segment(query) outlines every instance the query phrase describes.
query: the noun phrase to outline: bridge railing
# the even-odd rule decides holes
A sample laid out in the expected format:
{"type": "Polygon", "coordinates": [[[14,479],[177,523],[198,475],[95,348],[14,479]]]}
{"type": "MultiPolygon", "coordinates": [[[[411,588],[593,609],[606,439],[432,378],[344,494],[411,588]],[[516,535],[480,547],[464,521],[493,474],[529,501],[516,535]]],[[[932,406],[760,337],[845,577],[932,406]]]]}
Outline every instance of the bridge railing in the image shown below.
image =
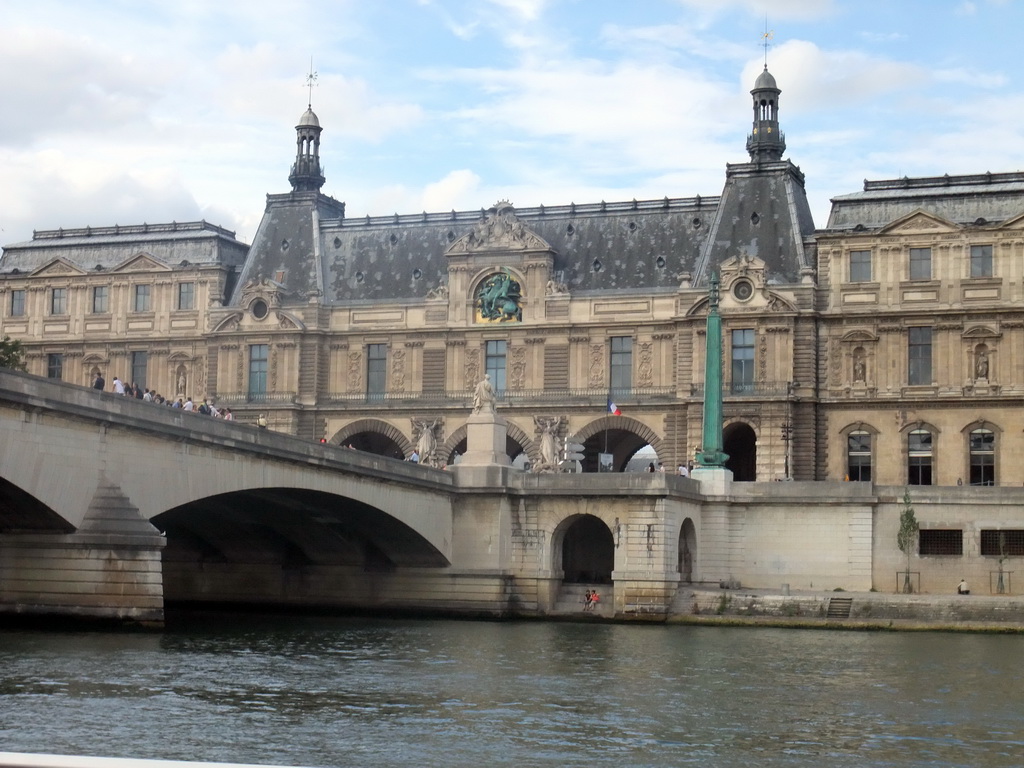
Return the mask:
{"type": "Polygon", "coordinates": [[[97,757],[26,753],[0,752],[0,768],[268,768],[267,764],[260,765],[250,764],[187,761],[97,757]]]}

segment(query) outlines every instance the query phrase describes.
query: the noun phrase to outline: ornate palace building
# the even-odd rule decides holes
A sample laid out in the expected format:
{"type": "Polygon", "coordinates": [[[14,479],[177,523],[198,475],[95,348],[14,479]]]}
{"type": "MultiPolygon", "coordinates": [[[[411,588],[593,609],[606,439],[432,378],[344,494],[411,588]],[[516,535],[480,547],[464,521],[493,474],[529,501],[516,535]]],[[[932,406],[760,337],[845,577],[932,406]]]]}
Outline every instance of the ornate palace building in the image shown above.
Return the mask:
{"type": "Polygon", "coordinates": [[[866,479],[884,485],[1020,485],[1010,459],[1024,450],[1024,173],[865,182],[864,191],[836,197],[825,229],[814,229],[801,170],[786,158],[776,82],[766,68],[754,84],[747,162],[728,165],[721,195],[517,209],[505,200],[479,210],[347,219],[344,203],[322,193],[319,120],[310,109],[299,120],[290,192],[270,195],[252,246],[205,222],[45,231],[5,248],[0,265],[0,331],[24,343],[30,372],[88,385],[98,373],[138,383],[170,397],[210,398],[245,421],[265,414],[271,428],[385,455],[444,465],[465,451],[466,429],[475,383],[489,373],[508,427],[507,453],[538,472],[552,470],[552,443],[581,442],[583,471],[620,470],[647,444],[669,471],[693,458],[700,445],[709,277],[719,273],[724,334],[724,447],[736,480],[866,479]]]}

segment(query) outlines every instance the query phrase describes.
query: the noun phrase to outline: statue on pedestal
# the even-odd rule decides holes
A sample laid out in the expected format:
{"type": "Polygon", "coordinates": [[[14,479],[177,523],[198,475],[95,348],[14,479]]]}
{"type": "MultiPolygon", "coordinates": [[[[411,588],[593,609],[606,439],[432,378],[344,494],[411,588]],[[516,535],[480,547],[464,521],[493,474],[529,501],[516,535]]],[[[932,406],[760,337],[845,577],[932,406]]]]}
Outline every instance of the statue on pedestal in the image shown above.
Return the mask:
{"type": "Polygon", "coordinates": [[[473,413],[495,413],[495,406],[496,394],[493,386],[490,380],[490,374],[485,374],[484,378],[477,384],[474,394],[473,409],[473,413]]]}

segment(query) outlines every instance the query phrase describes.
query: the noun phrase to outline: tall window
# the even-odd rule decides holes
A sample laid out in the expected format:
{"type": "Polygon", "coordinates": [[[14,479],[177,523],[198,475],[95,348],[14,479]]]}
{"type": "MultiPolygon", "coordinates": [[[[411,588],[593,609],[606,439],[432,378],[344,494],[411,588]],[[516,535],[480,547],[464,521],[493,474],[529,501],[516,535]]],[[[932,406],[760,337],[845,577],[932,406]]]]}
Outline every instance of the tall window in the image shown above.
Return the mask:
{"type": "Polygon", "coordinates": [[[632,337],[611,337],[610,342],[610,374],[609,381],[611,390],[627,393],[632,389],[632,337]]]}
{"type": "Polygon", "coordinates": [[[148,360],[148,353],[144,351],[131,353],[131,382],[140,387],[146,388],[148,360]]]}
{"type": "Polygon", "coordinates": [[[503,340],[486,341],[485,352],[485,373],[490,375],[493,387],[499,393],[505,392],[506,386],[506,368],[507,342],[503,340]]]}
{"type": "Polygon", "coordinates": [[[739,329],[732,331],[732,357],[731,386],[733,392],[751,391],[754,383],[755,333],[754,329],[739,329]]]}
{"type": "Polygon", "coordinates": [[[63,354],[49,354],[47,361],[47,377],[53,379],[61,380],[63,377],[63,354]]]}
{"type": "Polygon", "coordinates": [[[979,277],[991,277],[993,274],[992,249],[992,245],[972,245],[970,253],[970,275],[972,278],[979,277]]]}
{"type": "Polygon", "coordinates": [[[870,282],[872,279],[872,271],[871,250],[859,250],[850,252],[850,282],[870,282]]]}
{"type": "Polygon", "coordinates": [[[190,310],[194,309],[195,289],[195,284],[191,282],[178,283],[177,310],[190,310]]]}
{"type": "Polygon", "coordinates": [[[932,327],[910,327],[908,331],[908,385],[930,385],[932,381],[932,327]]]}
{"type": "Polygon", "coordinates": [[[16,289],[11,291],[10,316],[15,317],[25,316],[25,311],[26,291],[23,289],[16,289]]]}
{"type": "Polygon", "coordinates": [[[931,248],[910,248],[910,280],[932,280],[932,269],[931,248]]]}
{"type": "Polygon", "coordinates": [[[871,435],[868,431],[859,430],[849,433],[847,453],[848,461],[848,477],[850,481],[870,481],[872,473],[871,435]]]}
{"type": "Polygon", "coordinates": [[[991,486],[995,484],[995,435],[992,430],[981,428],[972,431],[969,436],[970,464],[969,484],[973,486],[991,486]]]}
{"type": "Polygon", "coordinates": [[[250,397],[265,395],[267,391],[268,345],[264,344],[254,344],[249,347],[249,382],[248,393],[250,397]]]}
{"type": "Polygon", "coordinates": [[[908,485],[932,485],[932,448],[933,436],[930,431],[921,429],[910,432],[908,436],[908,485]]]}
{"type": "Polygon", "coordinates": [[[151,308],[151,285],[136,285],[134,289],[134,312],[149,312],[151,308]]]}
{"type": "Polygon", "coordinates": [[[367,348],[367,398],[382,399],[387,389],[386,384],[387,344],[369,344],[367,348]]]}
{"type": "Polygon", "coordinates": [[[92,313],[99,314],[104,314],[109,312],[109,288],[106,286],[94,286],[92,294],[92,313]]]}
{"type": "Polygon", "coordinates": [[[51,291],[51,315],[63,315],[67,314],[67,304],[68,288],[53,288],[51,291]]]}

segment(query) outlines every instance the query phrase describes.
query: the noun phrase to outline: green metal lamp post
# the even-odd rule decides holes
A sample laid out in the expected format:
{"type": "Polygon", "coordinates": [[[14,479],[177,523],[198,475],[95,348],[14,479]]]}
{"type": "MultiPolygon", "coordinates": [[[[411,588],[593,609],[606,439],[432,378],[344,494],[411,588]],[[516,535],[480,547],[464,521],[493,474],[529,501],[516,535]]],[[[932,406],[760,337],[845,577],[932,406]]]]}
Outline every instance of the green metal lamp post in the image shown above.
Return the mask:
{"type": "Polygon", "coordinates": [[[723,420],[722,369],[722,323],[718,308],[719,304],[719,278],[717,273],[713,273],[710,280],[709,308],[706,330],[706,349],[702,449],[697,455],[697,459],[701,466],[707,468],[724,468],[729,457],[723,450],[722,424],[723,420]]]}

